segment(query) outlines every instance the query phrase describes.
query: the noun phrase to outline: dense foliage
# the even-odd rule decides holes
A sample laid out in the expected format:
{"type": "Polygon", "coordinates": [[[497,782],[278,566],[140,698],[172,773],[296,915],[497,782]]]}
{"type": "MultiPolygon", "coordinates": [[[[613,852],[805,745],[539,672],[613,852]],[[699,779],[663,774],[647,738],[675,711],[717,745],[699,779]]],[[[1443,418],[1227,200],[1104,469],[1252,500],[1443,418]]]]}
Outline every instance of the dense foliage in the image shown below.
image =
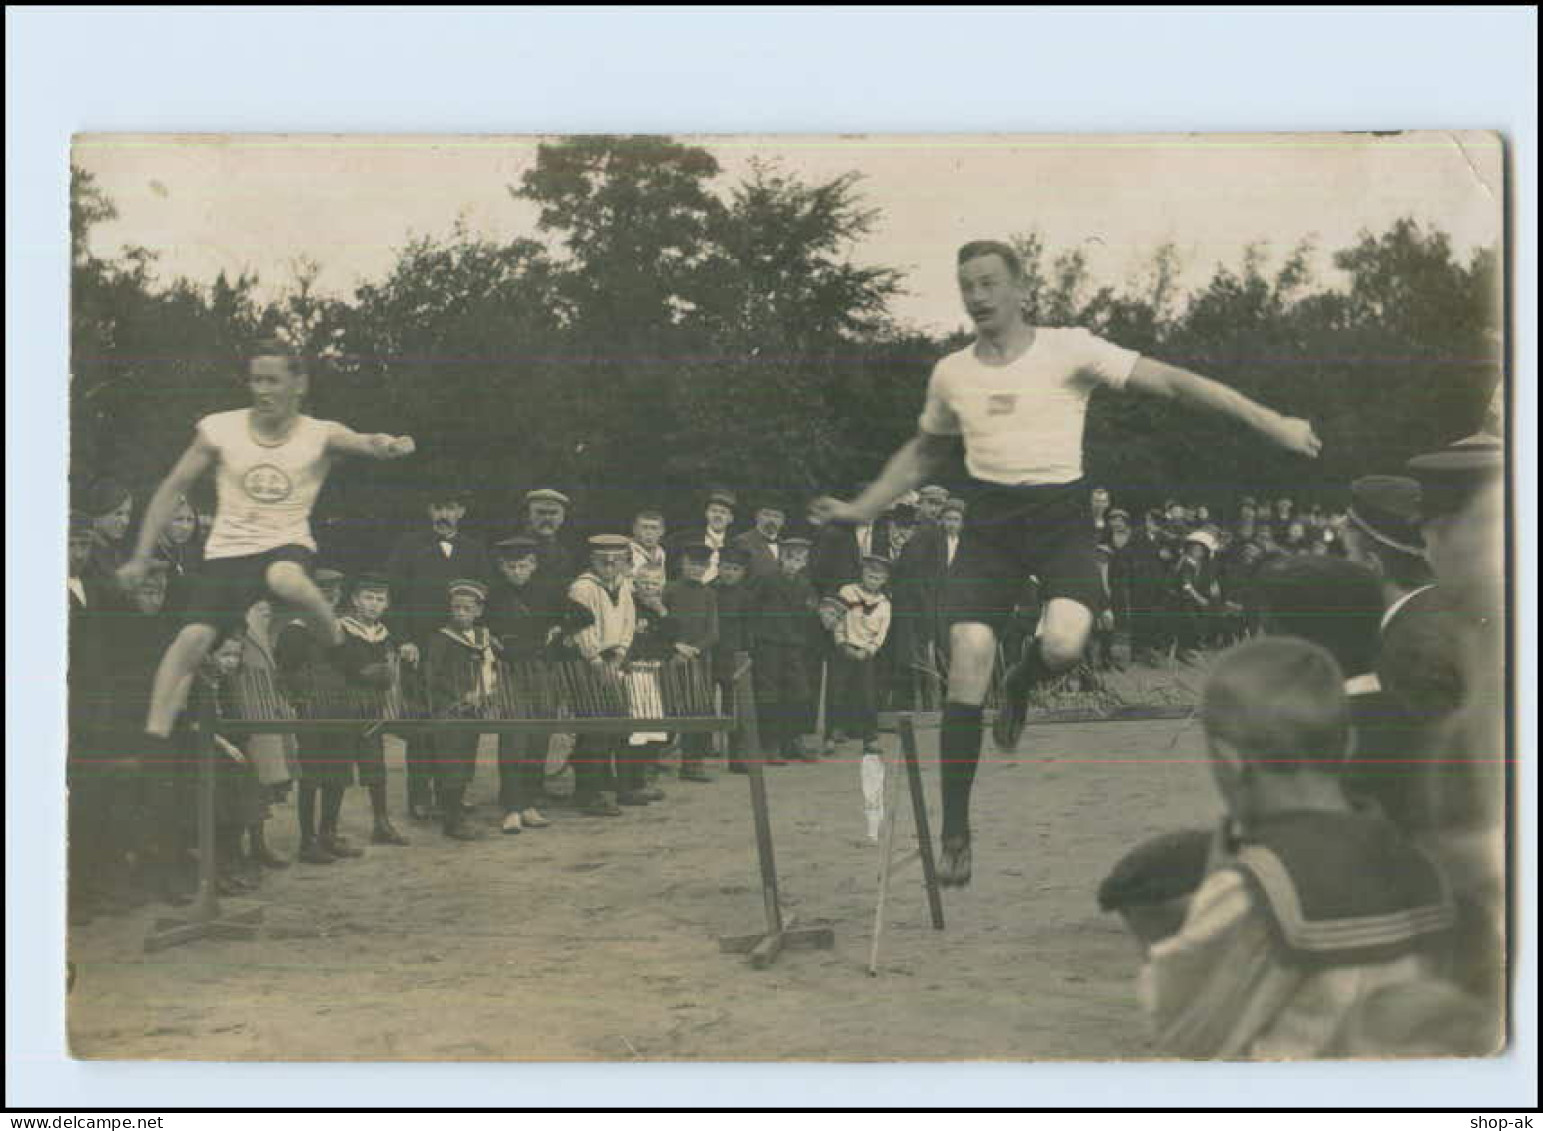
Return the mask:
{"type": "MultiPolygon", "coordinates": [[[[259,332],[282,331],[315,359],[311,411],[365,428],[413,433],[422,455],[401,464],[354,468],[335,478],[321,506],[327,550],[349,559],[375,555],[413,511],[417,486],[458,479],[477,491],[476,516],[491,530],[509,525],[518,495],[530,485],[558,485],[577,497],[579,527],[617,526],[636,505],[663,505],[678,522],[693,519],[706,484],[798,501],[874,474],[889,451],[912,431],[931,362],[964,339],[938,340],[895,324],[888,307],[905,283],[898,270],[854,266],[852,256],[876,221],[856,173],[810,184],[767,164],[730,186],[709,152],[662,138],[588,137],[542,145],[536,165],[509,192],[538,206],[538,230],[503,244],[457,224],[446,237],[412,239],[387,275],[340,299],[315,293],[316,264],[296,263],[281,298],[259,302],[256,277],[218,278],[208,286],[157,277],[155,252],[131,247],[106,260],[90,254],[86,233],[116,212],[85,171],[73,173],[72,465],[77,486],[109,472],[145,491],[178,455],[197,416],[240,402],[239,356],[259,332]]],[[[1240,429],[1137,397],[1097,395],[1085,438],[1089,473],[1133,505],[1176,494],[1224,505],[1241,490],[1332,493],[1357,473],[1395,468],[1411,454],[1475,430],[1502,367],[1497,262],[1491,249],[1460,262],[1445,235],[1404,220],[1334,253],[1335,285],[1311,277],[1309,247],[1296,247],[1272,270],[1262,244],[1193,293],[1179,294],[1173,249],[1155,248],[1146,278],[1125,288],[1095,287],[1079,253],[1055,254],[1033,233],[1016,238],[1030,273],[1030,313],[1046,324],[1082,324],[1123,344],[1223,381],[1284,411],[1312,418],[1326,446],[1316,465],[1269,451],[1240,429]]]]}

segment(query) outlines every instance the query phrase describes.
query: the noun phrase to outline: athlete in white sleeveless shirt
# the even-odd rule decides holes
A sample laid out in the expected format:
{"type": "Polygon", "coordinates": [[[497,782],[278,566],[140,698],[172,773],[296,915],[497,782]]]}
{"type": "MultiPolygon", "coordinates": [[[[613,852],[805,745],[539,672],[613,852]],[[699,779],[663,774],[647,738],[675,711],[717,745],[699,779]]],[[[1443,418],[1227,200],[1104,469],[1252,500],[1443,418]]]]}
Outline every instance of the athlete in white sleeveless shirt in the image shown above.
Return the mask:
{"type": "Polygon", "coordinates": [[[1012,247],[997,241],[977,241],[960,248],[957,261],[961,298],[978,331],[976,342],[936,363],[916,435],[893,456],[880,477],[853,502],[823,499],[814,504],[826,521],[859,525],[873,520],[892,500],[927,481],[961,453],[973,482],[969,516],[944,592],[943,615],[951,625],[949,685],[940,737],[943,819],[939,879],[952,887],[969,882],[971,866],[968,806],[982,743],[982,706],[995,661],[997,637],[1027,576],[1039,577],[1046,602],[1037,635],[1004,679],[1004,700],[992,727],[999,750],[1014,750],[1023,727],[1030,690],[1037,681],[1071,668],[1082,656],[1102,595],[1082,478],[1083,432],[1089,396],[1099,386],[1154,395],[1230,417],[1287,451],[1314,458],[1322,447],[1308,421],[1284,417],[1213,381],[1119,347],[1080,329],[1035,327],[1024,317],[1024,270],[1012,247]]]}
{"type": "Polygon", "coordinates": [[[119,571],[120,583],[132,588],[150,567],[152,552],[177,503],[207,470],[215,474],[217,508],[201,571],[195,580],[183,627],[166,652],[156,674],[145,732],[162,740],[170,734],[199,664],[221,637],[240,628],[250,605],[261,598],[274,598],[296,608],[322,639],[338,643],[342,637],[333,610],[308,575],[317,548],[310,527],[310,514],[335,455],[355,455],[388,460],[413,453],[412,439],[381,434],[361,435],[343,425],[302,415],[299,406],[309,384],[303,363],[280,341],[262,342],[249,363],[247,382],[253,398],[252,408],[212,414],[199,421],[193,442],[149,502],[133,556],[119,571]]]}

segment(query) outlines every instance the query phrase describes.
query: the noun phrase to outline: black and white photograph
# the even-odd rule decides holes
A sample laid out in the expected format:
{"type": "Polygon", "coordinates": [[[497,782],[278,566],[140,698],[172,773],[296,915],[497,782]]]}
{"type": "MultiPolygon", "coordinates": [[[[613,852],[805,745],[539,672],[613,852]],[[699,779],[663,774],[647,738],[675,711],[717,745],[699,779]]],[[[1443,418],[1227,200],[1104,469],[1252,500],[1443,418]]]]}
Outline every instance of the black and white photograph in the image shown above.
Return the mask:
{"type": "Polygon", "coordinates": [[[1514,929],[1512,471],[1506,141],[1491,131],[1373,133],[908,135],[407,135],[78,133],[70,149],[68,581],[68,645],[67,1043],[84,1060],[729,1062],[1311,1060],[1491,1057],[1507,1050],[1514,929]]]}

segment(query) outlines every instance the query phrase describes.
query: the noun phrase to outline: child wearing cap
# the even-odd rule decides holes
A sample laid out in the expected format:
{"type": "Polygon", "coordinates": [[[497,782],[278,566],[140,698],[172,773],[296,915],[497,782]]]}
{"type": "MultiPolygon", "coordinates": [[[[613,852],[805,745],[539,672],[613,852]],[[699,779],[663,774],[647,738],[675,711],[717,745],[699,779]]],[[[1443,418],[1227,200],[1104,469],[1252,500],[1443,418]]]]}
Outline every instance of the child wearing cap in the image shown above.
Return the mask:
{"type": "Polygon", "coordinates": [[[788,758],[805,761],[817,761],[817,755],[805,751],[799,742],[808,714],[811,695],[807,658],[810,624],[814,619],[818,596],[805,571],[810,547],[809,539],[789,538],[781,541],[777,574],[754,582],[748,617],[752,642],[754,682],[766,765],[783,765],[788,758]]]}
{"type": "MultiPolygon", "coordinates": [[[[703,543],[683,547],[682,575],[665,586],[662,602],[678,626],[673,650],[682,661],[702,663],[705,670],[712,670],[713,656],[720,639],[719,613],[716,592],[703,581],[711,556],[711,549],[703,543]]],[[[703,767],[703,759],[712,750],[712,736],[704,732],[681,735],[681,763],[679,775],[682,780],[701,783],[713,780],[703,767]]]]}
{"type": "MultiPolygon", "coordinates": [[[[734,679],[737,672],[750,661],[751,637],[747,612],[752,594],[747,580],[749,556],[742,548],[730,547],[723,550],[719,557],[717,578],[709,584],[718,616],[718,644],[712,654],[712,672],[724,712],[733,713],[735,701],[734,679]]],[[[740,756],[744,747],[743,735],[737,730],[725,735],[725,753],[728,770],[737,773],[748,772],[740,756]]]]}
{"type": "Polygon", "coordinates": [[[877,689],[875,661],[889,633],[892,614],[891,604],[884,590],[890,576],[890,561],[871,554],[862,561],[862,581],[842,587],[838,598],[845,608],[844,615],[836,622],[834,630],[835,656],[832,672],[832,708],[834,737],[838,740],[843,736],[861,740],[865,754],[877,754],[877,689]]]}
{"type": "MultiPolygon", "coordinates": [[[[484,611],[487,589],[479,580],[457,579],[447,586],[448,612],[446,623],[430,638],[422,658],[430,710],[435,719],[462,720],[483,717],[497,684],[501,647],[497,638],[480,621],[484,611]]],[[[465,794],[474,776],[480,734],[473,730],[445,729],[434,734],[435,785],[442,810],[443,833],[457,842],[481,839],[466,818],[465,794]]]]}
{"type": "MultiPolygon", "coordinates": [[[[681,625],[664,604],[665,576],[663,569],[647,566],[632,573],[630,581],[636,617],[633,643],[623,672],[629,709],[635,718],[660,718],[666,714],[659,677],[659,665],[676,660],[681,625]]],[[[633,732],[628,738],[628,759],[641,765],[645,781],[657,780],[661,758],[670,745],[671,737],[667,732],[633,732]]],[[[655,788],[648,800],[663,800],[663,793],[655,788]]]]}
{"type": "MultiPolygon", "coordinates": [[[[299,861],[312,865],[331,864],[340,859],[361,856],[362,852],[337,831],[344,791],[343,774],[351,775],[352,758],[351,739],[341,739],[336,735],[297,735],[296,756],[299,767],[297,810],[300,834],[299,861]]],[[[320,640],[308,619],[296,617],[282,627],[275,643],[275,658],[286,693],[300,718],[329,716],[340,712],[345,698],[343,673],[333,662],[331,645],[320,640]]],[[[313,581],[334,613],[341,602],[344,576],[336,570],[318,568],[313,581]]]]}
{"type": "MultiPolygon", "coordinates": [[[[498,575],[489,591],[484,622],[500,643],[506,663],[523,664],[543,659],[559,623],[554,611],[546,605],[535,580],[539,573],[537,541],[527,536],[516,536],[499,541],[495,547],[498,575]]],[[[537,806],[543,790],[546,758],[550,743],[547,735],[499,734],[499,801],[503,814],[502,833],[510,835],[550,825],[537,806]]]]}
{"type": "Polygon", "coordinates": [[[1281,1059],[1341,1055],[1397,1055],[1399,1035],[1380,1031],[1366,1019],[1391,998],[1421,998],[1438,984],[1455,918],[1447,883],[1435,865],[1383,817],[1356,811],[1341,789],[1340,771],[1351,742],[1341,671],[1328,652],[1293,638],[1266,638],[1231,649],[1216,665],[1204,693],[1202,713],[1213,777],[1229,816],[1211,870],[1195,892],[1176,934],[1148,940],[1140,994],[1163,1053],[1190,1058],[1281,1059]]]}
{"type": "MultiPolygon", "coordinates": [[[[590,566],[569,585],[568,599],[588,612],[591,623],[572,635],[571,641],[583,661],[591,665],[602,679],[620,680],[636,636],[637,611],[627,574],[631,560],[629,540],[620,536],[598,535],[589,540],[590,566]]],[[[585,816],[620,816],[619,804],[638,806],[663,796],[646,785],[646,768],[641,759],[627,756],[624,744],[612,735],[581,734],[576,737],[572,760],[575,777],[574,803],[585,816]]]]}
{"type": "MultiPolygon", "coordinates": [[[[355,579],[351,600],[351,613],[339,619],[345,637],[335,659],[364,717],[374,721],[385,717],[388,699],[398,685],[398,663],[416,664],[418,657],[416,645],[408,643],[397,644],[383,619],[390,605],[390,581],[384,574],[366,573],[355,579]]],[[[372,844],[402,846],[410,842],[394,828],[388,817],[383,733],[373,726],[356,740],[353,761],[359,783],[368,791],[372,815],[372,844]]],[[[350,767],[342,766],[342,785],[348,785],[350,767]]]]}

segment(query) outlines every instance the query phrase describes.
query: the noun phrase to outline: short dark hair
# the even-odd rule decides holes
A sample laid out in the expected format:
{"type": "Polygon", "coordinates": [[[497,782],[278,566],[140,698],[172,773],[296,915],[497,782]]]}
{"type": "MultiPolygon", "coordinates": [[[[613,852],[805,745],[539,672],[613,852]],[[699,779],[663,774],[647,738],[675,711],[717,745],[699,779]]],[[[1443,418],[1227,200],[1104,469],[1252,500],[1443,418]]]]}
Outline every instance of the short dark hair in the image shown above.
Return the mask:
{"type": "Polygon", "coordinates": [[[1235,647],[1219,658],[1205,687],[1201,712],[1207,737],[1228,742],[1247,763],[1267,772],[1287,772],[1303,769],[1329,769],[1342,763],[1350,747],[1350,726],[1342,670],[1327,651],[1305,640],[1288,637],[1264,637],[1235,647]]]}
{"type": "Polygon", "coordinates": [[[993,255],[999,256],[1007,267],[1012,278],[1020,281],[1024,275],[1022,262],[1016,251],[1005,242],[994,240],[979,240],[969,242],[960,247],[957,254],[957,265],[962,266],[968,261],[993,255]]]}
{"type": "Polygon", "coordinates": [[[301,376],[308,376],[308,368],[305,360],[297,350],[284,339],[274,336],[259,339],[253,343],[249,355],[249,360],[261,357],[280,357],[286,359],[291,372],[301,376]]]}
{"type": "Polygon", "coordinates": [[[1359,564],[1338,557],[1291,555],[1270,562],[1259,571],[1259,594],[1268,631],[1301,638],[1326,649],[1349,676],[1363,674],[1375,668],[1380,643],[1380,623],[1383,612],[1380,586],[1374,573],[1359,564]]]}
{"type": "Polygon", "coordinates": [[[661,523],[665,521],[663,513],[656,509],[645,509],[637,512],[634,517],[634,523],[645,520],[657,521],[661,523]]]}

